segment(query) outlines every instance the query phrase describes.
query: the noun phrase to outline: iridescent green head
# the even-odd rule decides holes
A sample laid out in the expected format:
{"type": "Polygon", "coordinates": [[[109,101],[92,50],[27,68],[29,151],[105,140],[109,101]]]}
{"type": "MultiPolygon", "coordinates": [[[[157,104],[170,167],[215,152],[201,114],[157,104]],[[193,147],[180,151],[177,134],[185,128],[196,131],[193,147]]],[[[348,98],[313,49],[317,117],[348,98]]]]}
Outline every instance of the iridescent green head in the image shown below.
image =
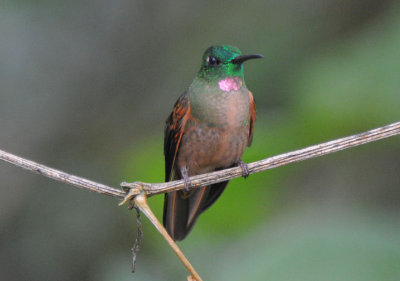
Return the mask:
{"type": "Polygon", "coordinates": [[[202,59],[202,64],[197,77],[211,81],[218,80],[225,77],[243,77],[243,67],[242,63],[248,59],[261,58],[264,56],[260,55],[242,55],[241,51],[237,48],[233,46],[225,45],[219,46],[213,46],[208,48],[205,52],[202,59]]]}

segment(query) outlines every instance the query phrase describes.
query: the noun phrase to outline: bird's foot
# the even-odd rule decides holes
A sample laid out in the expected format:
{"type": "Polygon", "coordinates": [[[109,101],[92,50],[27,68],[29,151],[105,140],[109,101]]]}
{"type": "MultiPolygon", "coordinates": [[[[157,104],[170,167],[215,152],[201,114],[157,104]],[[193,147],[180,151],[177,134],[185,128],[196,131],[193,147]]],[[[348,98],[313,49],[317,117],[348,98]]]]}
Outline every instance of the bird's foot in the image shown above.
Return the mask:
{"type": "Polygon", "coordinates": [[[250,175],[249,169],[247,164],[241,160],[240,161],[239,159],[238,164],[242,170],[242,175],[245,179],[246,178],[250,175]]]}
{"type": "Polygon", "coordinates": [[[188,171],[189,170],[185,167],[184,166],[181,170],[181,173],[183,177],[184,183],[184,189],[188,192],[189,192],[191,184],[191,182],[189,178],[188,171]]]}

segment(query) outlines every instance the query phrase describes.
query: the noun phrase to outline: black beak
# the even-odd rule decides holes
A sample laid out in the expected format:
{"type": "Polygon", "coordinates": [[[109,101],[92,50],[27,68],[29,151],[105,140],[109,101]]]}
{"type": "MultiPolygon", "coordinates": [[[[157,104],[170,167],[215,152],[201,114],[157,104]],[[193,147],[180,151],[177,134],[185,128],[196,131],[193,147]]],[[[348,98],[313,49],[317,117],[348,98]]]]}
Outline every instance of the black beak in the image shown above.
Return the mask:
{"type": "Polygon", "coordinates": [[[236,64],[240,64],[250,59],[263,58],[263,56],[259,54],[251,54],[249,55],[243,55],[235,57],[232,61],[232,63],[236,64]]]}

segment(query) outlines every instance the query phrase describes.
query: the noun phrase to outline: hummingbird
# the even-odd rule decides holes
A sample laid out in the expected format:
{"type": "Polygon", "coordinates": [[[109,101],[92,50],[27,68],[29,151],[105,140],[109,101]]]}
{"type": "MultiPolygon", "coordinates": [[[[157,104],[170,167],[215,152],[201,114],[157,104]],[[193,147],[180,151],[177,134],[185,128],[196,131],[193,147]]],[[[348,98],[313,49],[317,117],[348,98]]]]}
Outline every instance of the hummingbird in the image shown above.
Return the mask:
{"type": "Polygon", "coordinates": [[[200,214],[210,207],[219,197],[229,182],[227,181],[190,190],[190,176],[211,172],[239,165],[242,169],[242,174],[245,178],[249,175],[248,166],[241,158],[246,147],[251,145],[256,117],[256,109],[253,94],[246,88],[243,72],[243,61],[264,57],[257,54],[243,55],[238,48],[228,45],[210,46],[203,55],[200,70],[188,89],[180,96],[175,104],[172,112],[167,119],[164,133],[165,181],[183,179],[185,188],[181,190],[165,193],[163,220],[164,226],[174,241],[182,241],[192,229],[200,214]]]}

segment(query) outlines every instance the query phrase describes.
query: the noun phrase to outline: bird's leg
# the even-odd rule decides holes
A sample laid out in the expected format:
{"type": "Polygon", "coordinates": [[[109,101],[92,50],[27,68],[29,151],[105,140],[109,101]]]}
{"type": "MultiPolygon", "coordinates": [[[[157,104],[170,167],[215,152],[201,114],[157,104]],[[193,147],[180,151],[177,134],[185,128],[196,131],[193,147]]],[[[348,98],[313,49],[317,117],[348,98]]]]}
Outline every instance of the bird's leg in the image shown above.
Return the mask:
{"type": "Polygon", "coordinates": [[[189,179],[188,170],[186,166],[183,166],[180,171],[184,181],[184,189],[188,192],[189,192],[189,188],[191,184],[191,183],[189,179]]]}
{"type": "Polygon", "coordinates": [[[242,175],[245,179],[246,178],[250,175],[248,166],[245,162],[240,159],[238,162],[238,164],[242,170],[242,175]]]}

